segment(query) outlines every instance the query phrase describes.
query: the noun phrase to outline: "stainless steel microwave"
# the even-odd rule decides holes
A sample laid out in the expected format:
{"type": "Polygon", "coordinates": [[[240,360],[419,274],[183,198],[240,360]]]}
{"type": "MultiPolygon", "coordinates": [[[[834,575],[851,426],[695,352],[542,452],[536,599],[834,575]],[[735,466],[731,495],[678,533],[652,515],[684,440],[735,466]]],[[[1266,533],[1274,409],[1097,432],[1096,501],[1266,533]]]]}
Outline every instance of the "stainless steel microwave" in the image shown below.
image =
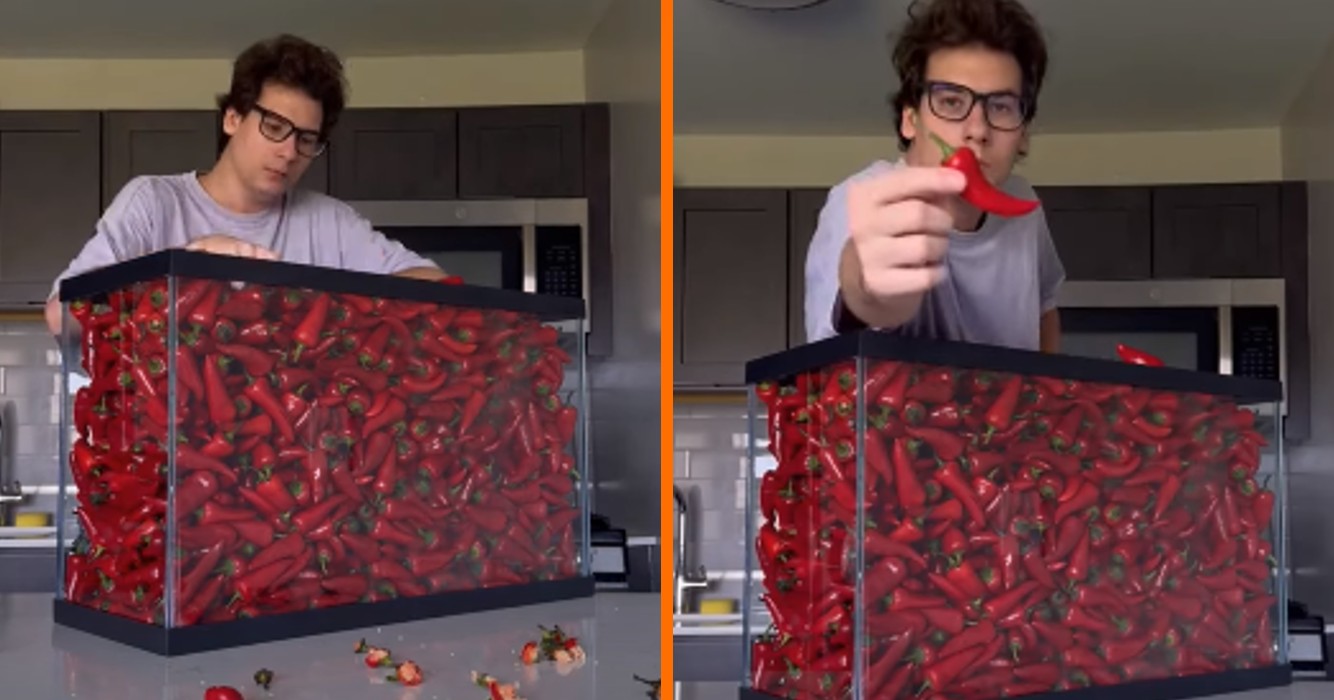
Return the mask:
{"type": "Polygon", "coordinates": [[[1280,410],[1287,416],[1287,356],[1285,282],[1282,278],[1116,281],[1067,281],[1058,295],[1062,330],[1061,353],[1116,360],[1115,345],[1124,342],[1160,357],[1169,366],[1196,371],[1281,381],[1285,391],[1280,410]]]}
{"type": "MultiPolygon", "coordinates": [[[[460,275],[470,284],[582,299],[587,310],[590,293],[588,250],[588,204],[586,199],[516,199],[465,201],[353,201],[347,202],[386,236],[440,265],[447,273],[460,275]]],[[[585,334],[590,329],[587,314],[582,325],[585,334]]]]}

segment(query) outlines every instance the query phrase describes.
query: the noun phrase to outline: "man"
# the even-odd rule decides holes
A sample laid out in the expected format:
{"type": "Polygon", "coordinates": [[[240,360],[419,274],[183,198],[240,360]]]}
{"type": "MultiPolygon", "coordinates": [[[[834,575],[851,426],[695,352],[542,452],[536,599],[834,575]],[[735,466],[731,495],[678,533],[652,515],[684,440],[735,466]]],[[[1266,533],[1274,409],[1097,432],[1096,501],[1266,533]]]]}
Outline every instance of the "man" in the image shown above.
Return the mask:
{"type": "Polygon", "coordinates": [[[893,53],[901,87],[895,98],[902,159],[893,164],[877,161],[831,190],[807,256],[805,309],[809,342],[868,327],[913,337],[954,340],[1057,353],[1060,326],[1054,299],[1065,275],[1040,208],[1023,217],[1007,218],[982,213],[959,197],[966,183],[961,173],[942,167],[943,151],[927,133],[933,133],[953,147],[967,146],[975,152],[989,181],[1013,196],[1036,199],[1033,189],[1010,170],[1025,150],[1047,64],[1046,44],[1033,17],[1015,0],[935,0],[925,7],[916,1],[893,53]]]}
{"type": "Polygon", "coordinates": [[[236,59],[229,93],[218,98],[227,144],[210,172],[135,177],[118,194],[96,226],[96,232],[56,282],[45,311],[51,332],[59,334],[62,312],[57,290],[62,279],[170,247],[211,253],[290,262],[432,280],[446,276],[436,265],[380,234],[350,206],[321,194],[294,188],[313,160],[323,154],[328,137],[345,106],[345,84],[341,62],[332,52],[295,36],[284,35],[254,44],[236,59]]]}

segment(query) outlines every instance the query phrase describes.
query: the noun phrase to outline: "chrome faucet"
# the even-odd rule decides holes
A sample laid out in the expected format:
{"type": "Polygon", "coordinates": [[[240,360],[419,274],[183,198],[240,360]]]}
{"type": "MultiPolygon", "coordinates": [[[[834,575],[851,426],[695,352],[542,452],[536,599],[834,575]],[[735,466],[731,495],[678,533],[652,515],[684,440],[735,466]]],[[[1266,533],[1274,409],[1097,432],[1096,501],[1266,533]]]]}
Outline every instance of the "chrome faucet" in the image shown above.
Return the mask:
{"type": "Polygon", "coordinates": [[[681,489],[674,484],[673,488],[676,513],[675,551],[674,574],[675,585],[674,598],[674,614],[681,614],[686,607],[684,599],[687,590],[708,587],[708,581],[705,569],[702,565],[692,571],[688,569],[688,558],[689,526],[687,501],[681,489]]]}

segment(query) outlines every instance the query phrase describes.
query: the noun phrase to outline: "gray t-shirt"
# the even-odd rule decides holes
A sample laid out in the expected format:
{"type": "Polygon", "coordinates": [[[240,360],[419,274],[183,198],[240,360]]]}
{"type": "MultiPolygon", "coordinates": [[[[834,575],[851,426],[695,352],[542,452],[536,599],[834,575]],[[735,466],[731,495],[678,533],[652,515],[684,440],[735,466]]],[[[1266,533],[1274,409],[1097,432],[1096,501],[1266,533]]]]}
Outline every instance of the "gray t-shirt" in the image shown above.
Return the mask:
{"type": "MultiPolygon", "coordinates": [[[[1052,242],[1042,208],[1026,216],[1012,219],[988,215],[978,231],[970,233],[951,232],[944,281],[924,295],[918,314],[900,327],[882,330],[918,338],[961,341],[1031,350],[1039,349],[1041,314],[1055,307],[1057,291],[1066,273],[1052,242]]],[[[846,190],[851,182],[902,166],[902,162],[877,161],[830,190],[806,258],[805,317],[808,343],[837,335],[843,310],[838,274],[840,254],[849,236],[846,190]]],[[[1001,188],[1013,196],[1036,198],[1035,190],[1020,177],[1012,175],[1001,188]]]]}
{"type": "Polygon", "coordinates": [[[56,295],[63,279],[165,249],[182,247],[195,239],[214,234],[225,234],[272,250],[285,262],[389,275],[412,267],[436,267],[432,262],[406,249],[403,245],[384,236],[350,206],[324,194],[303,190],[292,191],[279,206],[256,214],[238,214],[223,207],[204,191],[194,171],[181,174],[137,177],[127,183],[101,217],[91,238],[53,285],[52,295],[56,295]]]}

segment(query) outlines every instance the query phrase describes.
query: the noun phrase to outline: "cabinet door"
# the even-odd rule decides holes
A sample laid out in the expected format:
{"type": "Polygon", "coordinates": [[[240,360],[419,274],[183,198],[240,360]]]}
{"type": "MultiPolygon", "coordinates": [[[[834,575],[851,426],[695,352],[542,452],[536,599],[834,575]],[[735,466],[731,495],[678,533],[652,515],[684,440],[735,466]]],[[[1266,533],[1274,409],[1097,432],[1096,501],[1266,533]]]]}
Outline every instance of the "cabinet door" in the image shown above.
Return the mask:
{"type": "Polygon", "coordinates": [[[1263,183],[1174,186],[1157,187],[1154,192],[1154,276],[1160,278],[1233,278],[1281,276],[1281,242],[1280,185],[1263,183]]]}
{"type": "Polygon", "coordinates": [[[0,112],[0,300],[7,304],[44,302],[53,282],[90,238],[100,214],[100,115],[95,112],[0,112]]]}
{"type": "Polygon", "coordinates": [[[112,111],[104,113],[102,121],[102,206],[108,206],[120,190],[134,177],[140,175],[165,175],[197,170],[205,171],[212,168],[217,158],[219,135],[219,120],[217,112],[209,110],[162,110],[158,111],[112,111]]]}
{"type": "Polygon", "coordinates": [[[828,189],[797,189],[789,192],[789,278],[789,331],[788,346],[795,347],[807,343],[805,323],[805,290],[804,281],[807,253],[818,223],[819,214],[823,208],[829,193],[828,189]]]}
{"type": "Polygon", "coordinates": [[[326,194],[330,194],[329,172],[331,158],[327,149],[325,153],[313,160],[298,184],[298,188],[326,194]]]}
{"type": "Polygon", "coordinates": [[[680,384],[741,386],[744,382],[744,364],[751,359],[786,349],[788,341],[788,283],[787,196],[784,190],[696,189],[676,192],[674,219],[675,266],[676,380],[680,384]]]}
{"type": "Polygon", "coordinates": [[[1053,242],[1061,258],[1069,280],[1124,280],[1149,279],[1152,273],[1152,201],[1149,187],[1042,187],[1036,188],[1042,202],[1053,242]]]}
{"type": "Polygon", "coordinates": [[[452,109],[351,109],[344,113],[334,131],[328,153],[330,160],[330,194],[344,200],[418,200],[457,198],[457,115],[452,109]]]}
{"type": "Polygon", "coordinates": [[[584,195],[583,113],[581,106],[536,106],[531,107],[479,108],[460,110],[459,115],[459,193],[464,198],[519,197],[580,197],[584,195]]]}

